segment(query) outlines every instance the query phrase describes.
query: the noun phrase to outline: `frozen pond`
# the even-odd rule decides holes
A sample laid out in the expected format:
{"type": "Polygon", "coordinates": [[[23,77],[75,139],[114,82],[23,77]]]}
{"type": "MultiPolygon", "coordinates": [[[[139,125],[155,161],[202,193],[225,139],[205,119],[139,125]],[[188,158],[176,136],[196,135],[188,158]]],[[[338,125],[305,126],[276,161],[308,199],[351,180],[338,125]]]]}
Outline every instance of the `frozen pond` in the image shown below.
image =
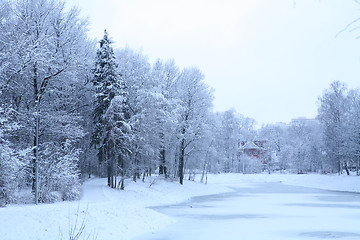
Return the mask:
{"type": "Polygon", "coordinates": [[[225,239],[263,240],[316,239],[329,239],[360,240],[360,194],[354,193],[329,191],[300,187],[289,186],[278,183],[267,183],[265,184],[258,184],[245,188],[238,188],[232,184],[233,192],[221,194],[196,197],[187,202],[175,205],[160,206],[153,209],[177,219],[176,223],[160,231],[137,238],[137,240],[147,239],[160,240],[225,239]]]}

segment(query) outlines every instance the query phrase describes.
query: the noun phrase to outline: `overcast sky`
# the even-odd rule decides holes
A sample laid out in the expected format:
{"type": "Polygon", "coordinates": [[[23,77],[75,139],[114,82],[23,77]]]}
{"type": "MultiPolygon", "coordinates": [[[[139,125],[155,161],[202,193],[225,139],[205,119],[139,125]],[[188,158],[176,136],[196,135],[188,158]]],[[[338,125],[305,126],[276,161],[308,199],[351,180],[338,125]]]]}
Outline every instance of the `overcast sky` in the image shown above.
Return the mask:
{"type": "Polygon", "coordinates": [[[90,36],[100,40],[103,35],[103,30],[107,29],[116,46],[120,48],[127,46],[140,50],[152,60],[157,58],[166,59],[173,58],[180,67],[198,66],[205,75],[205,80],[215,91],[214,111],[223,111],[233,108],[239,113],[255,119],[259,124],[282,122],[288,122],[293,118],[304,117],[313,118],[317,115],[318,98],[332,81],[339,80],[346,83],[351,88],[357,88],[360,84],[360,40],[355,38],[360,34],[360,30],[346,31],[336,37],[338,33],[354,20],[360,16],[360,6],[352,0],[182,0],[67,0],[68,4],[79,6],[82,16],[88,16],[90,21],[90,36]]]}

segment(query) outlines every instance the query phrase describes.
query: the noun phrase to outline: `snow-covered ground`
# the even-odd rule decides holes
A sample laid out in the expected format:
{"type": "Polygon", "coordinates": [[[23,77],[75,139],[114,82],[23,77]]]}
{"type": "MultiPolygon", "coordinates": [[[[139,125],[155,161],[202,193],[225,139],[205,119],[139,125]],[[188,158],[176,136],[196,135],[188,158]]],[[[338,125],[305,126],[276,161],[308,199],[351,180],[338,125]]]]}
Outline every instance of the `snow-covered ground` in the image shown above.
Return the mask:
{"type": "Polygon", "coordinates": [[[147,233],[155,232],[175,222],[177,220],[146,207],[178,203],[185,201],[194,196],[213,194],[232,191],[229,187],[233,186],[240,187],[250,187],[254,184],[268,182],[281,182],[285,184],[318,188],[331,190],[352,191],[360,192],[360,177],[353,176],[319,175],[262,174],[258,175],[223,174],[221,175],[209,175],[208,184],[186,181],[183,186],[157,177],[147,178],[145,182],[137,182],[127,181],[125,191],[111,189],[106,186],[106,179],[92,179],[85,182],[83,196],[80,201],[72,202],[64,202],[52,204],[26,205],[12,205],[0,209],[0,239],[5,240],[19,239],[24,240],[29,239],[70,239],[69,235],[72,230],[74,236],[79,230],[83,222],[85,227],[84,231],[79,239],[95,239],[99,240],[126,239],[131,239],[147,233]]]}

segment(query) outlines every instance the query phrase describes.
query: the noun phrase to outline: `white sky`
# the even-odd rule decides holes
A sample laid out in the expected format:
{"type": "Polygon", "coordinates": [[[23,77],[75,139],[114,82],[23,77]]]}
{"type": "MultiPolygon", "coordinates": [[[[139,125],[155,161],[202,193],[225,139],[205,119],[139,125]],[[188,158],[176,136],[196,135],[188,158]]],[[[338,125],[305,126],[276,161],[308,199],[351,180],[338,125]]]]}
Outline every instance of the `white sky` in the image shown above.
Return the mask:
{"type": "Polygon", "coordinates": [[[232,108],[245,116],[254,118],[259,124],[281,122],[289,122],[292,118],[303,117],[312,118],[316,116],[319,97],[332,81],[337,80],[347,83],[348,87],[355,88],[359,87],[360,65],[360,40],[355,38],[360,34],[360,29],[353,32],[345,32],[335,37],[348,24],[360,16],[360,6],[351,0],[189,0],[67,0],[68,4],[78,6],[82,11],[82,16],[89,16],[91,36],[101,40],[103,33],[106,28],[117,46],[121,48],[125,46],[140,50],[152,60],[157,58],[166,59],[173,58],[179,67],[197,66],[204,72],[208,85],[216,90],[214,105],[216,111],[223,111],[232,108]]]}

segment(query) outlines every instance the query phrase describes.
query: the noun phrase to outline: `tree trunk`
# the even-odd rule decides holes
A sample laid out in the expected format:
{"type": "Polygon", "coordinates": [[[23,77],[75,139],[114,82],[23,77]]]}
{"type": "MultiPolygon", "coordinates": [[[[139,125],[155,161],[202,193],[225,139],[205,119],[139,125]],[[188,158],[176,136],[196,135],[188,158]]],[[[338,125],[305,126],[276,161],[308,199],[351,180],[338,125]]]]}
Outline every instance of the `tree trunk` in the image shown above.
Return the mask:
{"type": "Polygon", "coordinates": [[[139,165],[139,154],[137,153],[135,153],[133,168],[134,172],[133,173],[133,181],[136,182],[138,178],[139,179],[140,179],[140,175],[139,170],[140,172],[139,165]]]}
{"type": "Polygon", "coordinates": [[[165,152],[165,148],[163,148],[160,152],[161,163],[159,167],[159,173],[160,175],[164,174],[165,178],[167,178],[167,170],[166,163],[165,152]]]}
{"type": "Polygon", "coordinates": [[[207,170],[207,162],[205,158],[204,165],[201,178],[201,182],[203,183],[204,181],[205,173],[207,170]]]}
{"type": "Polygon", "coordinates": [[[123,191],[125,187],[124,182],[124,178],[122,175],[121,180],[121,184],[119,183],[121,191],[122,189],[123,191]]]}
{"type": "Polygon", "coordinates": [[[89,163],[88,168],[89,166],[88,173],[89,171],[88,175],[89,173],[88,177],[90,180],[91,176],[91,162],[89,158],[89,163]]]}
{"type": "Polygon", "coordinates": [[[208,182],[208,171],[206,169],[206,177],[205,184],[209,183],[208,182]]]}
{"type": "Polygon", "coordinates": [[[348,168],[346,160],[344,163],[344,167],[348,176],[350,175],[349,169],[348,168]]]}
{"type": "Polygon", "coordinates": [[[120,154],[118,158],[119,162],[120,170],[120,174],[121,178],[118,184],[118,188],[121,188],[119,189],[124,190],[125,186],[124,184],[125,174],[125,167],[122,155],[120,154]]]}
{"type": "Polygon", "coordinates": [[[108,186],[111,187],[111,165],[112,164],[108,163],[107,170],[107,176],[108,182],[108,186]]]}
{"type": "Polygon", "coordinates": [[[183,138],[181,142],[180,154],[179,159],[179,172],[180,184],[183,185],[184,173],[184,158],[185,148],[184,150],[185,146],[185,139],[183,138]]]}
{"type": "MultiPolygon", "coordinates": [[[[32,185],[32,189],[35,193],[36,179],[35,177],[36,173],[36,155],[37,139],[36,132],[38,132],[38,124],[36,124],[36,118],[35,116],[34,123],[35,123],[34,126],[35,126],[34,130],[34,139],[33,144],[34,148],[33,152],[34,156],[33,161],[33,168],[32,185]]],[[[36,108],[37,101],[39,101],[40,100],[38,94],[39,94],[38,87],[37,68],[37,63],[34,64],[33,72],[34,76],[33,77],[33,83],[34,97],[34,101],[35,105],[33,106],[36,108]]],[[[35,113],[38,114],[38,113],[39,112],[35,113]]]]}
{"type": "Polygon", "coordinates": [[[135,153],[133,164],[133,181],[136,182],[136,178],[137,164],[136,154],[135,153]]]}
{"type": "Polygon", "coordinates": [[[115,162],[114,166],[115,164],[114,168],[115,172],[114,177],[114,188],[118,187],[117,186],[117,165],[115,162]]]}
{"type": "MultiPolygon", "coordinates": [[[[33,157],[33,162],[32,166],[33,165],[32,169],[33,173],[32,180],[32,191],[35,192],[36,178],[35,179],[36,165],[36,135],[34,135],[34,148],[33,152],[34,156],[33,157]]],[[[36,126],[35,128],[35,133],[36,131],[36,126]]]]}
{"type": "Polygon", "coordinates": [[[173,176],[175,178],[179,176],[178,173],[178,151],[176,150],[174,161],[174,165],[173,167],[174,171],[173,176]]]}
{"type": "Polygon", "coordinates": [[[114,168],[114,163],[112,159],[111,161],[111,188],[114,188],[115,186],[114,181],[115,183],[115,176],[114,171],[115,173],[114,168]]]}

